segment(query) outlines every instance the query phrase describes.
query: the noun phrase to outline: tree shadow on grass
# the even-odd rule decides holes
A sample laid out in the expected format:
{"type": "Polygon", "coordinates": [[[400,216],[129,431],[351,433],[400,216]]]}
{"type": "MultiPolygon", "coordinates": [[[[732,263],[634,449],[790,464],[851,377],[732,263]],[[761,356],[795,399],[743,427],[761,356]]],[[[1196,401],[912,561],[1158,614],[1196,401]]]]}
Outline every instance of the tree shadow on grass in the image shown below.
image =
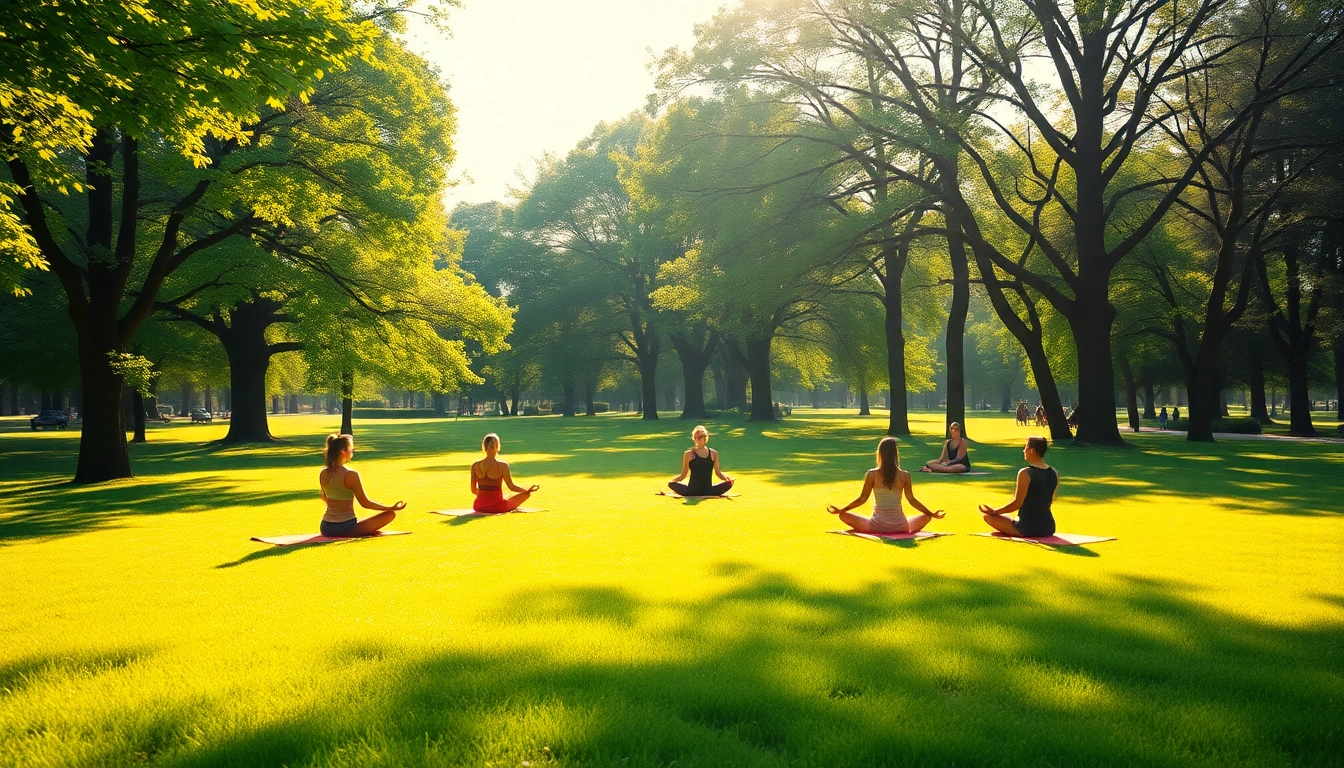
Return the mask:
{"type": "MultiPolygon", "coordinates": [[[[1270,624],[1210,608],[1183,583],[1121,577],[1104,583],[1012,584],[904,569],[887,579],[845,590],[804,586],[786,575],[725,562],[732,584],[703,599],[649,601],[615,587],[576,587],[521,592],[480,620],[530,627],[509,646],[427,653],[389,641],[341,648],[338,673],[348,688],[271,725],[193,739],[191,721],[183,716],[176,742],[157,754],[171,765],[324,764],[560,764],[645,766],[912,765],[1195,765],[1332,764],[1344,746],[1336,712],[1344,684],[1338,622],[1301,627],[1270,624]]],[[[132,732],[122,749],[138,748],[132,732]]]]}
{"type": "Polygon", "coordinates": [[[0,546],[25,540],[60,537],[123,526],[128,520],[161,514],[208,512],[222,507],[268,505],[311,499],[312,491],[260,492],[243,490],[225,476],[213,476],[185,481],[125,481],[78,487],[67,483],[6,490],[9,496],[6,512],[0,513],[0,546]]]}

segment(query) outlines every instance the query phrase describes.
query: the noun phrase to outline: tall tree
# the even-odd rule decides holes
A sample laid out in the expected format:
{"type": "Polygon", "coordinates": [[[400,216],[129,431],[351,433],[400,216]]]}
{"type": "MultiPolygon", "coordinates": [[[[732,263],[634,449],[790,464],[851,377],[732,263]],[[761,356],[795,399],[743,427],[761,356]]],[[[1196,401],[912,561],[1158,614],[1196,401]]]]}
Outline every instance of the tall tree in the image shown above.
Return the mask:
{"type": "Polygon", "coordinates": [[[9,175],[6,187],[15,192],[23,217],[22,241],[35,246],[62,283],[77,334],[85,413],[75,482],[86,483],[131,476],[122,417],[122,381],[112,365],[153,309],[164,280],[187,261],[254,223],[254,211],[237,212],[198,238],[183,229],[189,211],[215,184],[207,145],[241,146],[252,138],[263,106],[279,107],[306,94],[317,78],[367,53],[378,28],[370,21],[353,19],[342,2],[282,0],[216,2],[195,0],[157,8],[136,0],[72,6],[55,0],[28,4],[23,14],[5,14],[0,64],[7,107],[0,115],[0,141],[9,175]],[[200,168],[197,181],[152,228],[141,225],[141,147],[167,146],[194,159],[200,168]],[[73,190],[83,196],[85,232],[73,238],[57,222],[57,195],[73,190]],[[57,108],[73,124],[55,144],[26,130],[57,108]]]}

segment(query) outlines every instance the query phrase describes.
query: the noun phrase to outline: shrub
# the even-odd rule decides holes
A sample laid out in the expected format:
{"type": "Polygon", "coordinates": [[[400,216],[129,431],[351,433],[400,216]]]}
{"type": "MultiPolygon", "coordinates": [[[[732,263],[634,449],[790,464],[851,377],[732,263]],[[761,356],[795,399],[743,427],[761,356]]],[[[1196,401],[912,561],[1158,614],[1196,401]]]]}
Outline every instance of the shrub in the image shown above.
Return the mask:
{"type": "MultiPolygon", "coordinates": [[[[1241,434],[1262,434],[1262,429],[1259,422],[1251,418],[1243,417],[1239,418],[1220,418],[1212,420],[1211,427],[1213,432],[1241,434]]],[[[1188,431],[1189,425],[1188,419],[1183,419],[1169,421],[1168,429],[1180,431],[1188,431]]]]}
{"type": "Polygon", "coordinates": [[[525,405],[521,407],[521,415],[526,416],[537,416],[550,415],[552,412],[550,408],[544,408],[534,405],[525,405]]]}
{"type": "Polygon", "coordinates": [[[609,411],[610,407],[609,403],[594,401],[592,404],[594,413],[605,413],[609,411]]]}
{"type": "Polygon", "coordinates": [[[385,419],[408,418],[430,418],[443,415],[432,409],[389,408],[352,408],[352,419],[385,419]]]}

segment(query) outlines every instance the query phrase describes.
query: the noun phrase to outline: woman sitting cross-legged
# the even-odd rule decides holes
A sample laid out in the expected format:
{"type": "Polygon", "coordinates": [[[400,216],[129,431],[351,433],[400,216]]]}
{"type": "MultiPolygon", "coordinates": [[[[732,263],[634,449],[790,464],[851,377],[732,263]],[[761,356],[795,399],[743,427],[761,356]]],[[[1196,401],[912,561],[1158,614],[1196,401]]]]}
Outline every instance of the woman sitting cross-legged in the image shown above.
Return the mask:
{"type": "Polygon", "coordinates": [[[979,510],[988,524],[1000,532],[1015,536],[1032,537],[1046,537],[1055,534],[1056,527],[1051,508],[1053,500],[1057,497],[1059,488],[1059,475],[1055,469],[1044,463],[1043,457],[1049,446],[1045,437],[1029,437],[1023,450],[1023,456],[1029,465],[1018,472],[1014,498],[1006,506],[996,509],[981,503],[979,510]],[[1018,519],[1011,519],[1006,515],[1021,510],[1018,519]]]}
{"type": "Polygon", "coordinates": [[[968,443],[962,436],[961,425],[957,422],[952,422],[949,426],[950,438],[945,441],[939,458],[928,462],[920,471],[925,472],[952,473],[963,473],[969,471],[971,467],[968,451],[968,443]]]}
{"type": "Polygon", "coordinates": [[[943,510],[931,511],[914,496],[910,473],[900,468],[897,441],[892,437],[885,437],[878,443],[876,468],[868,470],[860,496],[844,508],[827,506],[828,512],[835,514],[855,531],[870,533],[920,532],[932,519],[945,517],[943,510]],[[849,512],[865,504],[871,493],[874,497],[873,513],[871,518],[849,512]],[[904,513],[901,499],[902,493],[911,506],[922,513],[908,517],[904,513]]]}
{"type": "Polygon", "coordinates": [[[708,448],[709,433],[704,426],[696,426],[692,431],[693,447],[684,452],[681,472],[667,486],[678,495],[696,497],[723,496],[736,482],[721,471],[718,451],[708,448]],[[724,482],[715,485],[712,480],[715,475],[724,482]],[[680,482],[689,475],[689,483],[680,482]]]}
{"type": "Polygon", "coordinates": [[[482,446],[487,456],[471,465],[470,488],[475,497],[473,508],[476,512],[491,513],[502,513],[514,511],[539,489],[539,485],[533,485],[526,489],[515,484],[511,476],[509,465],[497,459],[500,446],[500,439],[495,433],[489,433],[483,439],[482,446]],[[505,500],[502,489],[505,485],[516,494],[505,500]]]}
{"type": "Polygon", "coordinates": [[[406,507],[404,500],[390,506],[380,504],[369,499],[365,493],[359,474],[347,467],[353,456],[353,437],[347,434],[330,434],[326,440],[326,468],[320,474],[321,497],[327,506],[320,525],[321,535],[331,537],[346,537],[365,536],[380,530],[394,520],[397,512],[406,507]],[[356,498],[364,509],[378,510],[379,514],[359,521],[354,510],[354,502],[356,498]]]}

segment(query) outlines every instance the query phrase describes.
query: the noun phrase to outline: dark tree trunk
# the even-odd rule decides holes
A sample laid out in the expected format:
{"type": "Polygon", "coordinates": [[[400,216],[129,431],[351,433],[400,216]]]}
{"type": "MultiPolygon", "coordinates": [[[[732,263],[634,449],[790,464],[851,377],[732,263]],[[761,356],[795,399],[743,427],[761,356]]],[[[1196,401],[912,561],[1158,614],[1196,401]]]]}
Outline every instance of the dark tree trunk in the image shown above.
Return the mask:
{"type": "Polygon", "coordinates": [[[1123,445],[1116,418],[1115,373],[1112,352],[1111,332],[1115,311],[1106,294],[1106,285],[1102,284],[1099,289],[1095,287],[1081,298],[1079,309],[1071,323],[1076,342],[1076,351],[1078,363],[1078,430],[1074,442],[1085,445],[1123,445]]]}
{"type": "Polygon", "coordinates": [[[48,390],[43,389],[41,393],[39,405],[39,410],[43,411],[54,410],[52,393],[48,390]]]}
{"type": "Polygon", "coordinates": [[[203,406],[208,412],[212,413],[214,412],[213,403],[213,388],[209,385],[205,386],[203,398],[204,401],[203,406]]]}
{"type": "Polygon", "coordinates": [[[277,394],[271,396],[271,406],[270,410],[271,414],[276,415],[280,414],[282,409],[281,396],[277,394]]]}
{"type": "Polygon", "coordinates": [[[1125,397],[1129,424],[1134,433],[1139,433],[1141,426],[1138,405],[1137,387],[1134,375],[1127,358],[1122,352],[1120,359],[1120,366],[1125,388],[1125,397]]]}
{"type": "Polygon", "coordinates": [[[1012,387],[1011,383],[1006,382],[1002,384],[1001,393],[1001,413],[1008,413],[1013,410],[1011,402],[1012,398],[1011,395],[1012,387]]]}
{"type": "Polygon", "coordinates": [[[570,417],[575,416],[576,412],[575,405],[575,385],[571,382],[566,382],[563,386],[562,410],[561,415],[565,417],[570,417]]]}
{"type": "Polygon", "coordinates": [[[1265,383],[1263,367],[1263,360],[1257,356],[1253,355],[1248,366],[1248,387],[1250,391],[1250,417],[1265,425],[1272,423],[1267,407],[1265,391],[1265,383]]]}
{"type": "Polygon", "coordinates": [[[684,333],[670,334],[669,338],[679,358],[683,372],[684,386],[683,408],[680,419],[703,419],[706,415],[704,400],[704,388],[705,372],[714,358],[714,350],[719,346],[719,339],[716,332],[700,329],[696,333],[696,340],[692,341],[689,335],[684,333]]]}
{"type": "Polygon", "coordinates": [[[748,373],[736,349],[736,343],[725,340],[723,344],[724,348],[725,396],[725,408],[746,411],[748,373]]]}
{"type": "Polygon", "coordinates": [[[510,393],[510,407],[507,413],[511,416],[515,416],[519,415],[519,403],[521,391],[521,385],[515,382],[510,393]]]}
{"type": "Polygon", "coordinates": [[[866,382],[861,380],[859,390],[859,415],[864,416],[871,415],[866,382]]]}
{"type": "Polygon", "coordinates": [[[1339,332],[1336,336],[1333,344],[1334,366],[1334,373],[1336,384],[1336,400],[1337,420],[1344,424],[1344,332],[1339,332]]]}
{"type": "Polygon", "coordinates": [[[195,396],[194,387],[190,381],[184,381],[181,386],[181,412],[183,416],[189,416],[194,403],[195,396]]]}
{"type": "Polygon", "coordinates": [[[743,362],[751,382],[751,407],[749,421],[775,421],[775,413],[773,408],[770,358],[773,335],[746,338],[744,345],[743,362]]]}
{"type": "Polygon", "coordinates": [[[139,391],[133,390],[132,395],[133,434],[132,443],[145,443],[147,439],[146,436],[146,418],[145,403],[139,391]]]}
{"type": "Polygon", "coordinates": [[[19,415],[19,388],[18,384],[10,382],[9,387],[9,395],[10,415],[19,415]]]}
{"type": "Polygon", "coordinates": [[[886,338],[888,379],[893,393],[902,393],[900,397],[893,396],[888,422],[887,434],[893,436],[910,436],[907,401],[903,395],[907,390],[905,370],[905,343],[903,327],[903,299],[901,281],[907,255],[903,249],[889,254],[889,260],[885,262],[886,271],[881,280],[884,290],[884,329],[886,338]]]}
{"type": "Polygon", "coordinates": [[[728,409],[728,396],[725,371],[725,366],[720,355],[716,355],[709,369],[715,388],[715,395],[717,406],[720,411],[728,409]]]}
{"type": "Polygon", "coordinates": [[[352,399],[354,382],[353,372],[348,371],[341,374],[341,423],[340,434],[353,435],[352,417],[353,407],[352,399]]]}
{"type": "Polygon", "coordinates": [[[1157,419],[1157,414],[1155,404],[1156,395],[1154,386],[1150,380],[1143,383],[1142,390],[1144,406],[1143,418],[1148,419],[1157,419]]]}
{"type": "Polygon", "coordinates": [[[1290,416],[1290,434],[1297,436],[1311,436],[1316,434],[1311,415],[1311,407],[1309,391],[1309,375],[1308,354],[1304,351],[1288,360],[1288,389],[1290,416]]]}
{"type": "MultiPolygon", "coordinates": [[[[965,416],[966,405],[965,398],[964,334],[969,302],[969,268],[964,242],[960,237],[951,237],[947,239],[952,276],[952,286],[953,290],[946,330],[946,396],[945,435],[952,422],[960,423],[963,438],[970,438],[965,416]]],[[[961,232],[955,210],[949,210],[947,214],[949,231],[961,232]]]]}
{"type": "Polygon", "coordinates": [[[585,390],[585,394],[586,408],[585,415],[590,416],[596,416],[596,411],[594,402],[595,392],[595,383],[591,380],[585,380],[584,384],[585,390]]]}
{"type": "Polygon", "coordinates": [[[647,356],[637,361],[637,367],[640,373],[641,383],[641,392],[642,416],[643,420],[658,420],[656,393],[656,370],[658,361],[656,354],[647,356]]]}

